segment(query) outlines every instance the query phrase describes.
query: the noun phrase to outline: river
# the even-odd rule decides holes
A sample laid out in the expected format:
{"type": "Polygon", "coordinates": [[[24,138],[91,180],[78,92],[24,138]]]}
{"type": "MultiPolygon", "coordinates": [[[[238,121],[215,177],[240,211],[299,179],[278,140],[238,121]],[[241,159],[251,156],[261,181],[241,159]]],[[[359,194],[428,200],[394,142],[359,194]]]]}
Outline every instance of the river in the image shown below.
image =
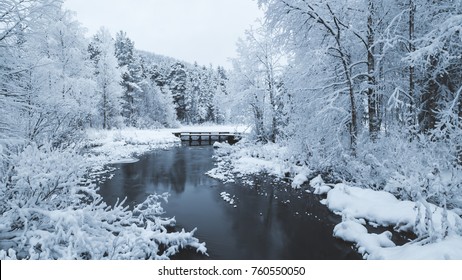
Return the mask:
{"type": "Polygon", "coordinates": [[[300,259],[313,260],[336,259],[361,259],[360,255],[348,244],[332,236],[333,227],[340,222],[340,217],[332,213],[323,205],[319,203],[320,197],[300,190],[293,190],[288,183],[269,176],[260,175],[252,177],[253,185],[246,185],[239,181],[224,184],[203,174],[213,168],[213,148],[209,146],[184,146],[167,150],[158,150],[142,156],[138,162],[112,165],[115,169],[113,178],[100,184],[100,193],[108,204],[113,205],[117,199],[127,197],[127,203],[132,206],[143,201],[149,194],[170,192],[169,203],[162,203],[167,216],[177,218],[177,228],[189,231],[197,227],[196,237],[202,242],[206,242],[209,257],[186,251],[176,255],[180,259],[300,259]],[[234,200],[235,204],[229,204],[220,196],[224,191],[234,200]]]}

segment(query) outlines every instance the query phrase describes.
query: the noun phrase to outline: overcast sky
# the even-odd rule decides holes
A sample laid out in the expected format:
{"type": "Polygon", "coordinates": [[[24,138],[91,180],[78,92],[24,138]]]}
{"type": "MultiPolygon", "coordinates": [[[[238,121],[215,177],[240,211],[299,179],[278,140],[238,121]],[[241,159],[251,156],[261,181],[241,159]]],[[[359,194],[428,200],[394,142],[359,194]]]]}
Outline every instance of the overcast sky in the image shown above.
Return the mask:
{"type": "Polygon", "coordinates": [[[65,0],[65,7],[76,12],[76,17],[88,30],[87,36],[93,35],[102,26],[107,27],[113,35],[120,30],[124,30],[135,43],[136,48],[184,60],[191,63],[196,61],[200,64],[207,65],[211,62],[214,66],[221,65],[229,67],[228,57],[235,57],[236,39],[243,36],[244,30],[255,24],[257,18],[262,17],[262,13],[258,8],[256,1],[252,0],[65,0]]]}

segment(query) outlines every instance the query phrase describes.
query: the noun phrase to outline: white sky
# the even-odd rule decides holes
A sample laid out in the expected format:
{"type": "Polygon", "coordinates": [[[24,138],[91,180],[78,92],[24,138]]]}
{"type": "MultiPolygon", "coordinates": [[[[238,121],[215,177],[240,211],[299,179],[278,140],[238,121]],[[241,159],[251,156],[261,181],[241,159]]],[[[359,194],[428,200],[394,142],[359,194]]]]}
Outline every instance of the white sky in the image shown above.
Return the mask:
{"type": "Polygon", "coordinates": [[[255,24],[258,17],[262,17],[263,13],[259,9],[255,0],[65,0],[65,7],[78,13],[76,17],[88,31],[88,36],[94,35],[101,26],[107,27],[113,35],[120,30],[126,31],[129,38],[133,40],[137,49],[149,51],[191,62],[197,61],[200,65],[207,65],[211,62],[214,66],[221,65],[229,68],[228,57],[235,57],[236,43],[237,39],[243,36],[244,30],[255,24]]]}

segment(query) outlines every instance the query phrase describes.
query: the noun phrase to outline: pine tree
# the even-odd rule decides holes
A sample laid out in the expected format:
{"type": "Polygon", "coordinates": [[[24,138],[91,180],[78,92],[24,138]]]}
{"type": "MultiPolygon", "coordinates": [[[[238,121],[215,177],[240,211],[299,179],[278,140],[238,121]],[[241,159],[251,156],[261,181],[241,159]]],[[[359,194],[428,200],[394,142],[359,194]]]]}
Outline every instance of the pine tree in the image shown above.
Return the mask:
{"type": "Polygon", "coordinates": [[[142,79],[142,69],[139,56],[135,54],[134,42],[129,38],[125,32],[121,31],[116,34],[115,47],[115,54],[118,60],[119,67],[122,69],[122,85],[124,89],[123,97],[124,101],[122,115],[124,116],[126,124],[130,126],[136,126],[136,122],[140,112],[137,112],[138,104],[143,98],[143,92],[140,86],[142,79]]]}
{"type": "Polygon", "coordinates": [[[187,78],[188,79],[184,63],[178,62],[173,64],[171,68],[170,72],[168,76],[169,86],[169,90],[171,91],[176,108],[177,117],[179,121],[187,121],[187,113],[188,107],[186,96],[187,82],[187,78]]]}

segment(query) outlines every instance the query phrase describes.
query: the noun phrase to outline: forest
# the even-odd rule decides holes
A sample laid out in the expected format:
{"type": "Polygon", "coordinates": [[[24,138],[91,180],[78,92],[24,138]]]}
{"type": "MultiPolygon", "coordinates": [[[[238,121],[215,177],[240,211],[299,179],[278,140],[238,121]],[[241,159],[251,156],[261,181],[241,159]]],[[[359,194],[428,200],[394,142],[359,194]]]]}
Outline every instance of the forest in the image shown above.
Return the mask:
{"type": "Polygon", "coordinates": [[[386,0],[257,0],[266,17],[247,30],[236,44],[238,56],[232,59],[232,68],[201,66],[137,49],[127,33],[120,31],[114,37],[103,27],[89,38],[71,11],[64,10],[62,0],[0,0],[0,258],[98,259],[103,258],[169,258],[183,246],[191,246],[205,253],[205,246],[192,236],[194,232],[167,233],[166,226],[173,221],[155,218],[163,210],[157,202],[162,196],[155,196],[133,211],[119,205],[109,207],[103,203],[94,185],[84,176],[88,170],[85,141],[87,130],[112,130],[125,128],[150,129],[172,128],[188,124],[212,123],[217,124],[242,123],[253,126],[247,144],[256,150],[266,147],[284,148],[284,152],[258,155],[269,160],[281,160],[293,168],[283,176],[297,178],[297,167],[307,168],[310,179],[320,174],[331,182],[344,182],[367,189],[389,192],[399,199],[413,201],[423,217],[414,230],[419,239],[433,244],[454,235],[462,236],[462,224],[448,222],[448,211],[462,216],[462,0],[386,0]],[[434,205],[444,210],[442,225],[436,226],[431,217],[434,205]]]}
{"type": "Polygon", "coordinates": [[[385,189],[404,199],[426,202],[430,201],[444,207],[457,208],[461,206],[461,118],[462,114],[461,91],[461,1],[455,1],[346,1],[318,1],[260,0],[260,4],[265,8],[266,20],[261,28],[249,31],[245,40],[239,43],[240,51],[236,73],[240,79],[240,85],[254,94],[251,104],[254,114],[255,130],[261,141],[281,142],[289,147],[298,162],[373,189],[385,189]],[[266,107],[260,105],[259,98],[266,98],[266,107]],[[266,94],[258,94],[260,90],[266,94]]]}

